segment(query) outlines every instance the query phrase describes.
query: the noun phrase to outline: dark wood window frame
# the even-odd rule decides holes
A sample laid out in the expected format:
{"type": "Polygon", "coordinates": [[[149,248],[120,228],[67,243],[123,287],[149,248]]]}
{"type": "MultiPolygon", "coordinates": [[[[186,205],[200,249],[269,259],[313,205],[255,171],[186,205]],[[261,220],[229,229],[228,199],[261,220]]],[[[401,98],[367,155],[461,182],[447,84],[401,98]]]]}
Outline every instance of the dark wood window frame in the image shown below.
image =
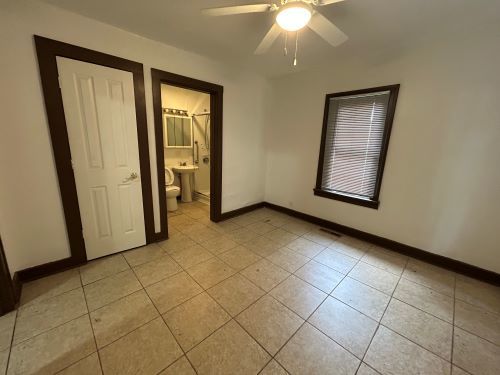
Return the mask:
{"type": "Polygon", "coordinates": [[[314,195],[376,209],[379,207],[379,196],[389,142],[394,116],[400,85],[391,85],[371,88],[337,93],[327,94],[325,98],[325,102],[322,131],[317,173],[316,186],[314,189],[314,195]],[[325,147],[328,124],[328,117],[329,113],[330,99],[338,97],[367,94],[382,91],[390,91],[386,116],[376,180],[374,195],[373,199],[366,199],[352,195],[329,191],[322,189],[323,170],[325,153],[325,147]]]}
{"type": "Polygon", "coordinates": [[[222,137],[223,95],[223,86],[204,81],[156,69],[151,69],[155,132],[157,167],[159,196],[160,214],[160,221],[161,231],[158,235],[158,240],[168,238],[168,229],[166,204],[165,175],[162,111],[161,92],[161,85],[165,84],[182,88],[206,93],[210,95],[210,106],[211,120],[210,133],[211,145],[210,156],[211,160],[210,169],[210,220],[217,222],[222,220],[221,210],[222,196],[222,137]]]}
{"type": "Polygon", "coordinates": [[[136,62],[88,49],[35,35],[34,38],[46,111],[54,157],[70,248],[70,257],[24,270],[19,272],[19,279],[23,281],[36,278],[87,262],[86,251],[82,231],[82,225],[74,175],[71,163],[71,156],[61,91],[59,87],[57,63],[56,58],[58,56],[130,72],[133,74],[139,154],[141,171],[141,181],[145,222],[146,242],[150,243],[156,240],[154,221],[150,165],[145,98],[143,65],[136,62]]]}

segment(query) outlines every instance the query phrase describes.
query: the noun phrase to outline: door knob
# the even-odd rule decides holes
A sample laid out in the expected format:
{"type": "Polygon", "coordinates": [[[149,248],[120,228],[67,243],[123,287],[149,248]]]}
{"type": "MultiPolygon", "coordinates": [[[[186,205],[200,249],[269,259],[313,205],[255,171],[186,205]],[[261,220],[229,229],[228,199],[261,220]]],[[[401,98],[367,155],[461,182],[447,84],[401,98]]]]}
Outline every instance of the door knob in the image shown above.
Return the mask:
{"type": "Polygon", "coordinates": [[[123,182],[127,182],[136,180],[138,178],[138,174],[136,172],[132,172],[129,177],[125,178],[123,181],[123,182]]]}

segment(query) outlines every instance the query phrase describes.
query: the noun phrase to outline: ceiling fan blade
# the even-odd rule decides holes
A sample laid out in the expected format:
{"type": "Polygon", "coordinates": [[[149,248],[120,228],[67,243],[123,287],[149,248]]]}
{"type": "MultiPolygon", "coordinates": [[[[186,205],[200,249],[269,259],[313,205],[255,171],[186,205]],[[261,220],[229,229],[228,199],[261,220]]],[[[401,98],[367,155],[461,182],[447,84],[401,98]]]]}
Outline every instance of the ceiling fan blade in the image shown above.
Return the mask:
{"type": "Polygon", "coordinates": [[[211,16],[220,16],[240,14],[248,13],[252,13],[265,12],[271,9],[271,4],[251,4],[247,5],[233,6],[213,8],[203,9],[202,12],[203,14],[211,16]]]}
{"type": "Polygon", "coordinates": [[[266,53],[281,33],[281,28],[275,23],[274,23],[270,30],[267,33],[262,40],[257,48],[254,52],[254,54],[258,55],[266,53]]]}
{"type": "Polygon", "coordinates": [[[316,12],[312,17],[308,25],[310,29],[311,29],[315,32],[326,41],[333,46],[337,47],[348,39],[347,35],[345,34],[337,27],[330,21],[322,15],[320,13],[316,12]]]}
{"type": "Polygon", "coordinates": [[[317,5],[319,6],[323,6],[333,4],[335,3],[345,1],[343,0],[320,0],[317,5]]]}

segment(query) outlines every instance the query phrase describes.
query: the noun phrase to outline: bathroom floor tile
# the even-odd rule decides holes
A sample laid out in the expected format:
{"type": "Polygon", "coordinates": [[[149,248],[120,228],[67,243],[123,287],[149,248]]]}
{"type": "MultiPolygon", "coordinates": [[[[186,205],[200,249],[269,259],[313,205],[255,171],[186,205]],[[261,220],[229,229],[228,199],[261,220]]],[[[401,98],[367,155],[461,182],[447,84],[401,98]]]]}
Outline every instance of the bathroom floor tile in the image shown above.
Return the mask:
{"type": "Polygon", "coordinates": [[[386,294],[391,295],[395,289],[397,284],[399,280],[399,277],[391,273],[371,265],[363,262],[360,262],[349,272],[348,276],[354,279],[370,286],[386,294]]]}
{"type": "Polygon", "coordinates": [[[59,371],[58,375],[102,375],[102,372],[97,352],[87,357],[84,358],[60,372],[59,371]]]}
{"type": "Polygon", "coordinates": [[[201,243],[203,247],[215,255],[223,253],[233,248],[238,246],[239,244],[225,236],[220,236],[201,243]]]}
{"type": "Polygon", "coordinates": [[[260,236],[244,244],[244,246],[248,248],[257,254],[263,257],[266,257],[272,254],[282,247],[281,245],[263,236],[260,236]]]}
{"type": "Polygon", "coordinates": [[[298,238],[298,236],[292,233],[286,231],[280,228],[278,228],[271,231],[269,232],[264,235],[265,237],[270,239],[283,246],[287,245],[293,241],[298,238]]]}
{"type": "Polygon", "coordinates": [[[384,251],[380,249],[371,248],[360,260],[364,262],[394,274],[397,276],[401,275],[405,267],[407,260],[401,257],[396,253],[387,251],[388,250],[384,251]]]}
{"type": "Polygon", "coordinates": [[[286,248],[282,248],[267,257],[268,260],[284,269],[289,272],[293,273],[294,272],[308,262],[310,259],[295,252],[286,248]]]}
{"type": "Polygon", "coordinates": [[[99,351],[104,374],[115,374],[119,375],[134,374],[154,374],[160,372],[184,354],[161,318],[157,318],[149,323],[140,327],[99,351]]]}
{"type": "Polygon", "coordinates": [[[243,228],[237,229],[228,233],[227,234],[228,237],[234,241],[240,244],[243,244],[252,240],[259,236],[258,234],[251,230],[244,227],[243,228]]]}
{"type": "Polygon", "coordinates": [[[455,319],[454,321],[455,325],[467,331],[492,342],[500,346],[500,316],[487,310],[481,308],[456,299],[455,304],[455,319]]]}
{"type": "Polygon", "coordinates": [[[457,275],[456,282],[456,298],[495,313],[500,314],[500,287],[489,284],[461,275],[457,275]]]}
{"type": "Polygon", "coordinates": [[[188,351],[232,318],[206,293],[202,293],[186,302],[169,311],[163,316],[168,326],[185,352],[188,351]]]}
{"type": "Polygon", "coordinates": [[[207,289],[226,279],[237,272],[237,271],[216,257],[203,262],[191,267],[186,270],[193,279],[205,289],[207,289]]]}
{"type": "Polygon", "coordinates": [[[310,240],[323,246],[329,246],[334,242],[340,239],[339,238],[339,237],[322,230],[318,229],[314,229],[309,232],[303,235],[302,237],[306,239],[310,240]]]}
{"type": "Polygon", "coordinates": [[[183,356],[158,375],[197,375],[196,373],[189,362],[186,358],[187,357],[183,356]]]}
{"type": "Polygon", "coordinates": [[[188,236],[198,243],[202,243],[202,242],[221,237],[220,233],[210,228],[206,227],[203,228],[198,230],[193,231],[193,232],[188,234],[188,236]]]}
{"type": "Polygon", "coordinates": [[[327,296],[325,293],[296,277],[292,275],[272,290],[271,290],[270,294],[275,298],[300,316],[304,319],[308,318],[327,296]]]}
{"type": "Polygon", "coordinates": [[[350,353],[318,330],[306,322],[292,338],[276,356],[277,361],[291,374],[330,374],[334,368],[335,374],[343,375],[351,374],[355,374],[360,361],[350,353]]]}
{"type": "Polygon", "coordinates": [[[260,235],[263,235],[276,229],[276,227],[270,224],[263,222],[256,222],[247,226],[247,229],[249,229],[260,235]]]}
{"type": "Polygon", "coordinates": [[[331,244],[329,248],[335,251],[349,256],[355,259],[361,259],[365,255],[368,250],[368,246],[363,244],[358,246],[341,237],[339,240],[331,244]]]}
{"type": "Polygon", "coordinates": [[[277,266],[265,259],[262,259],[241,271],[240,273],[256,285],[268,292],[269,291],[290,275],[290,273],[277,266]]]}
{"type": "Polygon", "coordinates": [[[182,267],[185,269],[193,266],[203,262],[214,257],[214,255],[205,249],[201,246],[199,244],[177,251],[171,254],[172,258],[182,267]]]}
{"type": "Polygon", "coordinates": [[[252,337],[258,341],[271,355],[275,355],[278,351],[285,343],[298,329],[303,324],[304,320],[279,302],[270,296],[265,296],[240,314],[236,319],[252,337]]]}
{"type": "Polygon", "coordinates": [[[367,364],[382,374],[399,374],[403,375],[410,374],[436,374],[449,375],[450,369],[450,365],[447,361],[424,349],[403,337],[382,326],[380,326],[372,341],[364,359],[367,364]]]}
{"type": "Polygon", "coordinates": [[[170,234],[170,238],[164,241],[159,242],[158,245],[170,255],[175,252],[182,250],[189,247],[195,246],[197,243],[186,235],[179,232],[180,233],[170,234]]]}
{"type": "Polygon", "coordinates": [[[183,269],[169,256],[165,254],[163,256],[156,259],[147,263],[145,263],[133,268],[134,271],[137,277],[143,286],[147,286],[173,275],[181,271],[183,269]]]}
{"type": "Polygon", "coordinates": [[[109,277],[85,286],[84,289],[85,296],[89,310],[93,311],[107,304],[141,289],[141,285],[135,276],[132,270],[128,270],[109,277]]]}
{"type": "Polygon", "coordinates": [[[201,293],[203,290],[186,272],[182,272],[147,287],[145,288],[149,296],[160,313],[164,313],[176,306],[201,293]]]}
{"type": "Polygon", "coordinates": [[[83,285],[86,285],[124,271],[130,268],[124,257],[120,254],[105,257],[100,259],[94,260],[83,266],[80,269],[81,278],[83,285]]]}
{"type": "Polygon", "coordinates": [[[325,247],[314,242],[301,237],[300,237],[286,245],[288,248],[301,255],[310,258],[312,258],[321,252],[325,247]]]}
{"type": "Polygon", "coordinates": [[[109,304],[91,313],[90,318],[93,328],[98,348],[101,348],[107,345],[135,329],[159,316],[157,311],[144,290],[140,290],[136,292],[109,304]]]}
{"type": "Polygon", "coordinates": [[[81,317],[64,324],[21,343],[12,348],[9,364],[8,373],[19,374],[23,373],[36,374],[49,374],[54,373],[63,369],[96,351],[94,339],[88,315],[85,315],[81,317]]]}
{"type": "Polygon", "coordinates": [[[331,297],[328,297],[307,321],[311,324],[355,355],[359,358],[363,358],[363,356],[366,351],[378,325],[376,321],[357,311],[338,300],[331,297]]]}
{"type": "Polygon", "coordinates": [[[273,359],[266,366],[259,374],[260,375],[286,375],[288,374],[284,368],[277,362],[273,359]]]}
{"type": "Polygon", "coordinates": [[[258,261],[262,258],[255,253],[244,246],[241,245],[219,255],[218,257],[234,269],[241,270],[258,261]]]}
{"type": "Polygon", "coordinates": [[[366,315],[379,322],[391,297],[373,288],[348,277],[346,277],[335,289],[331,295],[366,315]]]}
{"type": "Polygon", "coordinates": [[[16,316],[17,312],[13,311],[0,317],[0,351],[3,351],[9,348],[11,344],[12,336],[14,329],[14,325],[16,320],[16,316]]]}
{"type": "Polygon", "coordinates": [[[315,256],[314,260],[327,266],[344,274],[347,274],[354,266],[358,261],[358,260],[346,255],[327,248],[315,256]]]}
{"type": "Polygon", "coordinates": [[[207,290],[207,291],[221,306],[233,316],[235,316],[245,309],[262,296],[265,292],[246,279],[246,278],[238,274],[236,274],[207,290]]]}
{"type": "Polygon", "coordinates": [[[316,262],[313,260],[303,266],[294,273],[298,277],[319,289],[326,293],[331,293],[332,291],[340,282],[345,276],[345,275],[338,272],[320,263],[316,262]]]}
{"type": "Polygon", "coordinates": [[[410,259],[403,273],[403,277],[414,282],[435,290],[443,294],[453,297],[455,284],[455,274],[449,271],[414,259],[410,259]]]}
{"type": "Polygon", "coordinates": [[[123,255],[131,267],[134,267],[157,259],[165,255],[165,251],[158,245],[153,243],[145,246],[124,252],[123,255]]]}
{"type": "Polygon", "coordinates": [[[498,374],[498,370],[500,367],[500,347],[465,331],[459,328],[455,328],[454,333],[454,340],[453,363],[464,369],[472,374],[476,374],[493,375],[498,374]]]}
{"type": "Polygon", "coordinates": [[[270,356],[234,321],[231,321],[206,339],[187,354],[188,358],[199,374],[257,374],[266,364],[270,360],[270,356]]]}

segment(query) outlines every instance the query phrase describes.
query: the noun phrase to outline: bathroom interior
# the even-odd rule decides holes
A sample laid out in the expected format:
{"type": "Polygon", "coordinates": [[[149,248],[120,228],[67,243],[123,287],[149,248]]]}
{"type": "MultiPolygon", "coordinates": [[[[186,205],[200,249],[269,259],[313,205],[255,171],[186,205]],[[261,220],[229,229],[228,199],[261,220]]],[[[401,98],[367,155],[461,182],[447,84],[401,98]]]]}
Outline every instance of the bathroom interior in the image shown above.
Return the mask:
{"type": "Polygon", "coordinates": [[[190,207],[204,208],[208,212],[210,203],[210,128],[211,124],[210,107],[210,94],[165,84],[162,84],[161,89],[162,107],[165,178],[168,216],[175,215],[190,207]]]}

